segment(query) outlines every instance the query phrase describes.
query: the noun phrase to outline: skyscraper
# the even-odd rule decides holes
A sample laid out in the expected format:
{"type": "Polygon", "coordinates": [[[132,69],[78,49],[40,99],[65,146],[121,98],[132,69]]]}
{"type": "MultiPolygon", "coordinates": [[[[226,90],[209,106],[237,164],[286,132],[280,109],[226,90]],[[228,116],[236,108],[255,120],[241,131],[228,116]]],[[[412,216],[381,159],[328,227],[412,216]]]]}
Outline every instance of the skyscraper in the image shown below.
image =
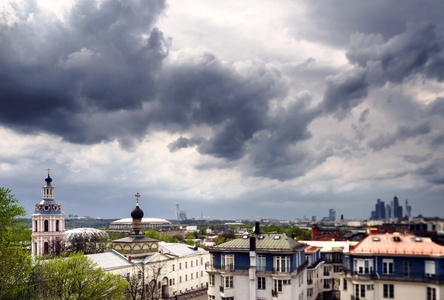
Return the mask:
{"type": "Polygon", "coordinates": [[[330,209],[329,211],[329,215],[330,221],[335,221],[336,219],[336,213],[335,209],[330,209]]]}

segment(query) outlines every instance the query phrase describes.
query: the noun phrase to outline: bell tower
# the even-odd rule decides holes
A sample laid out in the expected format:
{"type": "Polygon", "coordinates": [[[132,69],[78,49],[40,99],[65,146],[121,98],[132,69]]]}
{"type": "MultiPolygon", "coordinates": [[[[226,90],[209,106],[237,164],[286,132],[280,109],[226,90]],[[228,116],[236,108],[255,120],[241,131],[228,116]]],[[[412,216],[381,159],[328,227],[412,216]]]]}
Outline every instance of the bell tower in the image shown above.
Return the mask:
{"type": "Polygon", "coordinates": [[[50,176],[50,169],[48,169],[48,175],[45,180],[46,184],[43,188],[43,198],[41,202],[35,205],[35,210],[32,216],[32,237],[33,235],[32,252],[32,256],[41,255],[45,255],[53,253],[58,254],[64,248],[65,240],[65,215],[62,213],[61,206],[54,201],[54,188],[51,184],[52,180],[50,176]]]}

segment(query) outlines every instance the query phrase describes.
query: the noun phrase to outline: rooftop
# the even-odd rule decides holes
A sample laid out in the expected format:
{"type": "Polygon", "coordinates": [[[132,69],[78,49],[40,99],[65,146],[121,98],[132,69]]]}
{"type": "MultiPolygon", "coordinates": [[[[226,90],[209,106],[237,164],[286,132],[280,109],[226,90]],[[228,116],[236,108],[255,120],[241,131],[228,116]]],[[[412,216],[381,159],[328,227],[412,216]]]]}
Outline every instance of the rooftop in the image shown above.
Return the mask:
{"type": "Polygon", "coordinates": [[[411,255],[444,256],[444,247],[433,242],[428,238],[422,238],[411,234],[389,233],[373,233],[353,247],[350,247],[350,253],[353,254],[365,253],[372,254],[386,254],[407,255],[411,255]]]}
{"type": "Polygon", "coordinates": [[[100,267],[106,270],[109,270],[123,268],[132,266],[133,264],[126,259],[123,255],[114,250],[110,250],[104,253],[85,255],[89,258],[96,263],[100,267]]]}
{"type": "MultiPolygon", "coordinates": [[[[148,224],[169,224],[172,223],[164,219],[158,218],[142,218],[141,223],[143,224],[147,223],[148,224]]],[[[110,224],[131,224],[132,222],[132,218],[122,218],[124,219],[120,219],[113,222],[110,224]]]]}
{"type": "Polygon", "coordinates": [[[199,254],[203,254],[208,253],[207,251],[202,248],[190,246],[190,245],[183,244],[177,243],[173,243],[159,242],[159,247],[161,252],[165,254],[170,254],[179,257],[189,256],[199,254]]]}
{"type": "Polygon", "coordinates": [[[284,233],[262,233],[256,234],[247,235],[210,248],[213,251],[219,251],[217,250],[225,251],[229,250],[234,251],[249,251],[250,247],[250,240],[252,237],[256,238],[256,251],[276,251],[293,252],[298,250],[302,250],[308,247],[307,245],[298,242],[284,233]]]}

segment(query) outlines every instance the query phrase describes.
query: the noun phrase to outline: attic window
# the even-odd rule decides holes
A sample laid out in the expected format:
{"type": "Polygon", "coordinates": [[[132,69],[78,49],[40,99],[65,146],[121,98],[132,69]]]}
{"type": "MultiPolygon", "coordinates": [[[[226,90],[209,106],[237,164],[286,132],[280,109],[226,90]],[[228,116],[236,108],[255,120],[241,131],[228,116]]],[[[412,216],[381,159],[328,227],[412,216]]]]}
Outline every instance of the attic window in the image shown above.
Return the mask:
{"type": "Polygon", "coordinates": [[[401,237],[397,236],[395,236],[391,239],[395,242],[402,242],[402,241],[401,237]]]}
{"type": "Polygon", "coordinates": [[[412,238],[412,241],[417,242],[422,242],[422,240],[423,242],[422,237],[416,237],[412,238]]]}
{"type": "Polygon", "coordinates": [[[264,236],[262,235],[257,238],[260,240],[264,239],[264,236]]]}
{"type": "Polygon", "coordinates": [[[282,237],[278,235],[274,236],[275,241],[276,240],[278,240],[282,237]]]}
{"type": "Polygon", "coordinates": [[[250,237],[247,235],[242,236],[243,239],[248,239],[250,237]]]}
{"type": "Polygon", "coordinates": [[[373,236],[372,241],[379,242],[380,240],[380,238],[378,237],[374,237],[373,236]]]}

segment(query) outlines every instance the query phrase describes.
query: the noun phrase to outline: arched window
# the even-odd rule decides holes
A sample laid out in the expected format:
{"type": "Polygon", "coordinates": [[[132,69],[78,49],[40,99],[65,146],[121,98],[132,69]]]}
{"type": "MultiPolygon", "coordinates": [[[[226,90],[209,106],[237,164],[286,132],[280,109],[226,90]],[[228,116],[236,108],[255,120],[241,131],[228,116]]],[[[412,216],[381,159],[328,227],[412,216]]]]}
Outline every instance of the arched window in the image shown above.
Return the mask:
{"type": "Polygon", "coordinates": [[[48,254],[49,252],[49,244],[50,243],[46,242],[44,244],[44,254],[48,254]]]}
{"type": "Polygon", "coordinates": [[[38,230],[38,224],[37,226],[38,223],[35,219],[35,232],[39,231],[38,230]]]}
{"type": "Polygon", "coordinates": [[[49,224],[48,220],[45,220],[44,223],[44,231],[47,232],[49,231],[49,224]]]}
{"type": "Polygon", "coordinates": [[[56,231],[59,231],[59,220],[56,220],[56,231]]]}

